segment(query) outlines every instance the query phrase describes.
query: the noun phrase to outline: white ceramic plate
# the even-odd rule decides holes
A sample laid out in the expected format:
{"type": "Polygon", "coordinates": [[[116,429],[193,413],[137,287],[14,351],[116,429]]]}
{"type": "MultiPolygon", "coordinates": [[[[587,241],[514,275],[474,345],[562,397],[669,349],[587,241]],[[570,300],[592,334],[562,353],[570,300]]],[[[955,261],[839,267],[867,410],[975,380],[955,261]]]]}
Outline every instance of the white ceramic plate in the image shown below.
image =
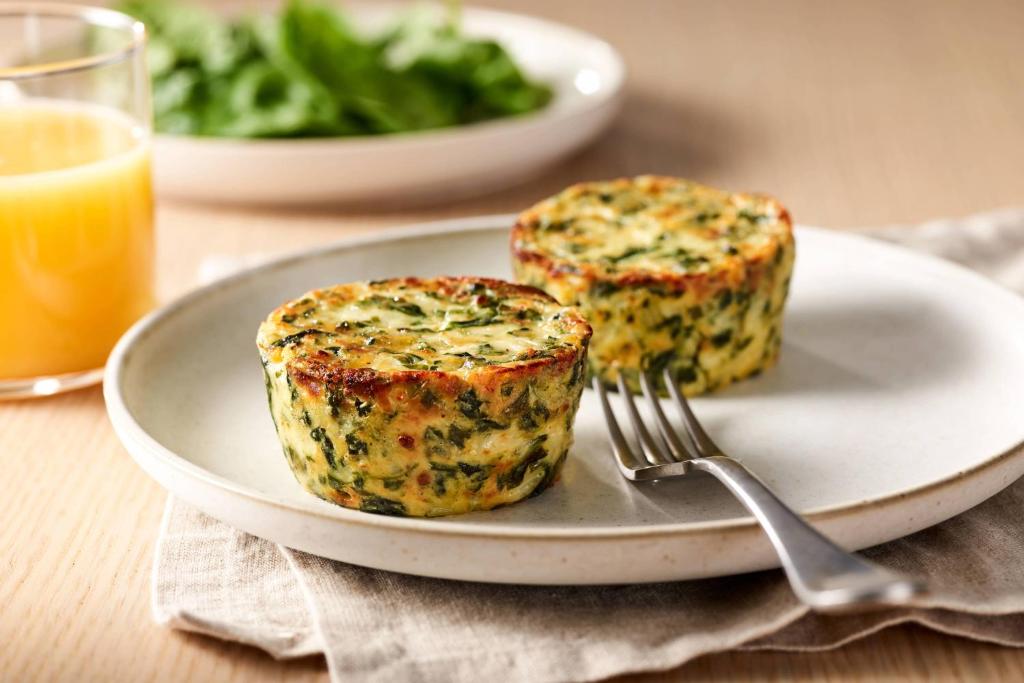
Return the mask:
{"type": "MultiPolygon", "coordinates": [[[[621,58],[611,46],[592,35],[546,20],[491,10],[464,8],[463,23],[466,33],[496,38],[510,52],[526,73],[553,86],[555,93],[552,103],[543,110],[524,116],[435,131],[384,136],[288,140],[238,140],[160,135],[155,141],[155,180],[158,192],[165,196],[213,202],[276,204],[321,203],[367,203],[396,200],[404,204],[442,201],[491,191],[523,180],[587,144],[610,123],[620,104],[625,71],[621,58]]],[[[374,25],[395,14],[396,4],[345,5],[363,24],[374,25]]]]}
{"type": "MultiPolygon", "coordinates": [[[[214,283],[150,315],[126,334],[112,354],[104,389],[111,421],[133,459],[175,496],[238,528],[292,547],[357,564],[422,575],[482,581],[560,584],[658,581],[728,574],[775,566],[777,561],[760,530],[720,485],[705,476],[637,486],[623,481],[614,468],[593,392],[586,391],[577,422],[575,443],[560,483],[539,497],[496,511],[433,520],[384,517],[336,507],[305,493],[293,478],[280,451],[268,410],[254,337],[259,322],[278,304],[311,288],[343,281],[401,275],[472,274],[508,277],[507,232],[511,215],[433,224],[347,242],[286,258],[214,283]]],[[[999,491],[1024,472],[1024,422],[1020,415],[1019,392],[1024,372],[1024,300],[955,265],[854,236],[801,227],[797,232],[798,254],[780,364],[760,377],[694,402],[694,408],[721,446],[755,470],[789,503],[844,546],[861,548],[899,537],[956,515],[999,491]]]]}

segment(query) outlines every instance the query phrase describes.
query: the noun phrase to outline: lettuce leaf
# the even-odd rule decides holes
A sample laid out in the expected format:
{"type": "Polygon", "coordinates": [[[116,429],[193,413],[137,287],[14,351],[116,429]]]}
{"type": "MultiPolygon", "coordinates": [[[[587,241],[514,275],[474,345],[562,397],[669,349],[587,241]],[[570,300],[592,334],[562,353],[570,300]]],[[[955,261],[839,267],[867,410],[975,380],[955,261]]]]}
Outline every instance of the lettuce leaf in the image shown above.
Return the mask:
{"type": "Polygon", "coordinates": [[[226,21],[203,9],[166,0],[123,0],[117,8],[144,21],[150,34],[147,58],[151,72],[156,129],[165,133],[246,138],[375,135],[442,128],[535,111],[550,103],[551,88],[527,78],[499,43],[464,36],[458,27],[457,10],[445,17],[421,8],[408,13],[380,36],[366,36],[357,31],[339,9],[313,0],[290,0],[276,17],[267,15],[226,21]]]}

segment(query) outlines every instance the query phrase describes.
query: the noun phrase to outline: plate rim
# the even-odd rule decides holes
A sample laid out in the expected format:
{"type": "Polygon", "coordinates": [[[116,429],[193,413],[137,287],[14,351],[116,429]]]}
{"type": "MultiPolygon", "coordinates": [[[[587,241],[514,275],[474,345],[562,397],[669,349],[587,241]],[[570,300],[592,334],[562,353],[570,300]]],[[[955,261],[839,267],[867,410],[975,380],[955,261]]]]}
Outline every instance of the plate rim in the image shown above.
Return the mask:
{"type": "MultiPolygon", "coordinates": [[[[608,86],[579,105],[563,109],[551,104],[533,112],[473,123],[421,131],[408,131],[379,135],[335,136],[300,138],[241,138],[154,133],[152,139],[156,145],[182,147],[200,145],[210,150],[236,151],[245,147],[246,151],[272,154],[296,151],[338,154],[343,151],[364,151],[368,148],[424,147],[466,141],[477,141],[511,132],[527,132],[536,127],[564,121],[588,111],[596,111],[609,105],[615,110],[622,104],[628,69],[621,52],[608,41],[593,33],[555,20],[528,14],[471,5],[462,8],[463,16],[475,15],[497,21],[508,19],[531,22],[571,34],[603,51],[612,67],[608,86]]],[[[408,6],[401,3],[373,3],[374,12],[385,6],[396,9],[408,6]]],[[[361,3],[350,3],[350,9],[359,7],[361,3]]]]}
{"type": "MultiPolygon", "coordinates": [[[[381,529],[464,538],[519,539],[542,541],[579,541],[691,536],[755,529],[759,526],[752,516],[710,521],[666,523],[655,526],[630,526],[595,528],[548,527],[538,528],[522,524],[494,528],[448,518],[439,525],[436,519],[375,515],[340,507],[324,509],[310,505],[296,505],[273,497],[206,470],[159,443],[140,425],[128,407],[120,388],[132,350],[159,326],[205,297],[223,289],[242,286],[244,281],[301,261],[365,246],[445,234],[496,232],[511,228],[517,214],[490,214],[401,225],[352,236],[287,253],[193,289],[147,314],[122,336],[111,353],[104,371],[103,392],[109,420],[127,452],[148,473],[133,445],[157,463],[185,476],[246,499],[253,504],[273,507],[301,515],[311,515],[335,524],[353,524],[381,529]]],[[[1024,455],[1024,440],[981,462],[943,478],[885,495],[801,511],[801,516],[816,524],[867,508],[886,507],[976,478],[1012,459],[1024,455]]],[[[796,225],[798,243],[801,233],[864,244],[915,261],[923,268],[942,271],[976,287],[987,288],[994,297],[1001,298],[1008,307],[1016,307],[1024,321],[1024,297],[962,265],[857,233],[796,225]]],[[[1013,478],[991,495],[1013,482],[1013,478]]]]}

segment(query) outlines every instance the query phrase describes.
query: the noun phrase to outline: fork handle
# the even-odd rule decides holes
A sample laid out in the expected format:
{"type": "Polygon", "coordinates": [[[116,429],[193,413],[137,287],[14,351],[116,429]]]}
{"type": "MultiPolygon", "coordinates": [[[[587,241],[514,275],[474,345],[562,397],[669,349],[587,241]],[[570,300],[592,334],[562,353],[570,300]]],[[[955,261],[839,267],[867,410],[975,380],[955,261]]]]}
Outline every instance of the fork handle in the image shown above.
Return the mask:
{"type": "Polygon", "coordinates": [[[692,467],[710,473],[726,486],[755,517],[767,534],[779,557],[790,584],[799,599],[817,611],[843,611],[905,603],[925,590],[921,584],[862,559],[844,550],[810,526],[804,519],[788,507],[759,479],[739,462],[724,454],[689,460],[692,467]]]}

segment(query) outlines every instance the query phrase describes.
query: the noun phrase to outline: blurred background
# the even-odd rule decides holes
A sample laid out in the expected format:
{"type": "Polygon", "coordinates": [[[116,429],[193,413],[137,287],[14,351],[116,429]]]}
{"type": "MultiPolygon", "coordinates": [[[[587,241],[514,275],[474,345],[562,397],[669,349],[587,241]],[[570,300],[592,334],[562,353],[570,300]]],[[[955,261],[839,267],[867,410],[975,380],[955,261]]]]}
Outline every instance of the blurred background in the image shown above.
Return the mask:
{"type": "Polygon", "coordinates": [[[556,189],[599,166],[611,175],[662,171],[737,189],[760,189],[784,198],[799,222],[845,227],[920,220],[1024,202],[1024,3],[1008,0],[816,2],[812,0],[740,1],[664,0],[557,2],[526,0],[489,0],[477,4],[547,17],[583,28],[609,40],[622,52],[628,67],[627,98],[622,117],[600,143],[552,176],[523,189],[523,201],[556,189]]]}
{"type": "MultiPolygon", "coordinates": [[[[1024,203],[1021,163],[1024,151],[1024,4],[1015,0],[823,3],[810,0],[708,2],[704,0],[568,0],[482,0],[475,5],[545,17],[595,33],[620,49],[628,68],[625,105],[619,118],[593,146],[529,182],[493,195],[415,211],[423,219],[517,210],[575,181],[650,172],[680,175],[729,188],[767,191],[785,200],[798,222],[835,227],[855,227],[916,221],[1024,203]]],[[[356,214],[323,209],[275,211],[232,208],[210,215],[210,208],[165,202],[158,207],[162,225],[175,224],[175,235],[163,231],[159,253],[188,272],[176,273],[175,282],[190,282],[193,260],[172,255],[201,233],[211,251],[238,251],[236,240],[258,241],[286,230],[293,246],[322,241],[341,218],[348,229],[365,229],[398,221],[399,204],[383,205],[356,214]],[[245,230],[210,230],[210,221],[241,227],[245,230]]]]}

